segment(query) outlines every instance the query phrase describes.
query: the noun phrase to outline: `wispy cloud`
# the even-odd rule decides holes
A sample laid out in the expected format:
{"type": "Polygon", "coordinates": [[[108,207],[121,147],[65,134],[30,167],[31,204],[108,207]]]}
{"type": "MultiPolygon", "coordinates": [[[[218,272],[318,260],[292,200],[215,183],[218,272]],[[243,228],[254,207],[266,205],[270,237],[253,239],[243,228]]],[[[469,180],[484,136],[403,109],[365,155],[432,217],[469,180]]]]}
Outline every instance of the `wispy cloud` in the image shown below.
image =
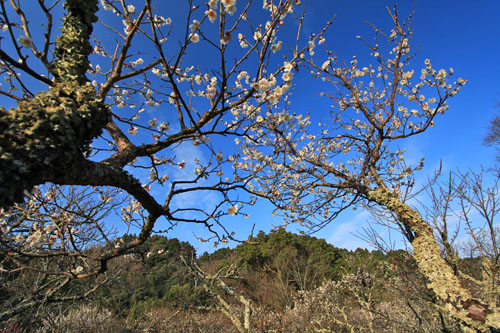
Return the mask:
{"type": "Polygon", "coordinates": [[[327,238],[327,242],[335,246],[335,247],[344,248],[350,250],[354,250],[357,248],[371,248],[365,241],[355,236],[356,233],[362,231],[362,228],[367,226],[369,222],[370,218],[370,213],[364,210],[359,213],[355,214],[346,222],[337,224],[332,234],[327,238]]]}
{"type": "MultiPolygon", "coordinates": [[[[187,181],[194,180],[196,177],[195,169],[201,166],[206,166],[208,159],[205,155],[202,146],[196,146],[189,142],[185,142],[175,148],[174,153],[176,157],[176,162],[185,162],[185,166],[181,168],[174,166],[169,176],[173,181],[180,180],[187,181]]],[[[217,194],[212,191],[190,191],[174,197],[173,206],[179,208],[195,208],[210,211],[214,209],[217,204],[219,199],[217,194]]],[[[205,185],[210,182],[203,179],[199,179],[198,182],[185,186],[194,187],[205,185]]],[[[183,216],[189,218],[195,216],[183,216]]]]}

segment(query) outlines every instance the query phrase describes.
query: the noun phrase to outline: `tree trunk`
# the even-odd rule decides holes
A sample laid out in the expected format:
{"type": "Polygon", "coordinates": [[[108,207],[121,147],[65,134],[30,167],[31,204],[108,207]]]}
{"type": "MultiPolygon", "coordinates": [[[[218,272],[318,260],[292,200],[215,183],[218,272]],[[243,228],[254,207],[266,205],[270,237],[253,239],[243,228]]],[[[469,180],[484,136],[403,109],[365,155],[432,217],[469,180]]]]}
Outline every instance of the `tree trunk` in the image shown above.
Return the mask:
{"type": "Polygon", "coordinates": [[[379,187],[368,193],[369,199],[385,207],[396,214],[399,221],[405,226],[409,226],[416,236],[412,243],[414,256],[420,272],[427,278],[427,285],[444,303],[444,309],[454,318],[460,321],[463,326],[486,332],[490,327],[500,328],[500,313],[494,312],[485,305],[474,299],[468,290],[463,287],[452,269],[441,256],[439,247],[434,237],[433,230],[417,211],[401,201],[395,194],[383,187],[379,187]]]}

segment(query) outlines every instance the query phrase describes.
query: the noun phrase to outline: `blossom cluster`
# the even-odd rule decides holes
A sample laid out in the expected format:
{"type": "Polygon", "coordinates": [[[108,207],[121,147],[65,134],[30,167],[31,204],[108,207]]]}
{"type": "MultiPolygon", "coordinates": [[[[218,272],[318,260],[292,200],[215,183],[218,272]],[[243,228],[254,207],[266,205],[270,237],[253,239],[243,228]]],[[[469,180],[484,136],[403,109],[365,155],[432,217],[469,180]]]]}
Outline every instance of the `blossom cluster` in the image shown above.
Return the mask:
{"type": "MultiPolygon", "coordinates": [[[[371,48],[376,63],[360,67],[356,57],[346,64],[327,51],[325,58],[318,62],[300,55],[301,60],[306,63],[310,73],[326,84],[332,84],[338,93],[325,92],[319,95],[332,99],[331,121],[320,123],[317,130],[309,126],[310,116],[291,114],[286,106],[279,112],[260,113],[261,118],[252,125],[252,131],[245,140],[238,141],[243,154],[234,164],[234,168],[244,175],[251,175],[254,181],[249,185],[258,195],[270,198],[281,209],[285,224],[292,222],[320,227],[335,218],[339,212],[359,201],[363,196],[353,196],[359,189],[384,184],[391,187],[395,193],[408,184],[413,171],[421,169],[424,160],[414,166],[406,166],[404,162],[404,150],[397,148],[396,142],[420,133],[433,126],[436,117],[449,109],[448,100],[457,94],[466,81],[460,78],[453,82],[454,69],[434,69],[429,59],[425,60],[420,77],[416,76],[409,38],[410,31],[397,30],[396,35],[388,38],[387,44],[392,46],[387,57],[383,56],[379,43],[371,48]]],[[[271,77],[254,83],[253,87],[259,90],[260,96],[270,97],[268,104],[273,102],[275,78],[271,77]]],[[[317,45],[323,45],[325,38],[321,35],[312,36],[305,50],[312,57],[317,51],[317,45]]],[[[293,63],[284,63],[282,77],[284,81],[291,80],[293,63]]],[[[244,113],[238,111],[236,118],[244,113]]]]}

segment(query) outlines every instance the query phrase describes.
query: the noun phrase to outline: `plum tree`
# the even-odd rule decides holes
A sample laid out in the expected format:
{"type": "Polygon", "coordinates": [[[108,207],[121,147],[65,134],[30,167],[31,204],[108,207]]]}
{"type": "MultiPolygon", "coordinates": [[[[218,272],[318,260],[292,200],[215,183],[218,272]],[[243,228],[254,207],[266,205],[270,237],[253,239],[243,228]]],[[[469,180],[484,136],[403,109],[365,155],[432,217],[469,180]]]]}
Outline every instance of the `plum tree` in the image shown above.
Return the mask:
{"type": "Polygon", "coordinates": [[[122,0],[103,0],[99,1],[69,0],[62,2],[65,11],[59,36],[53,40],[60,1],[37,0],[38,10],[25,7],[18,1],[0,2],[2,30],[5,34],[0,52],[1,72],[7,83],[0,92],[18,105],[0,109],[0,205],[4,221],[2,227],[2,245],[10,250],[2,262],[17,265],[18,270],[41,270],[17,259],[26,254],[43,257],[59,256],[77,258],[82,263],[75,267],[74,260],[44,272],[70,280],[98,276],[107,270],[107,261],[125,254],[148,239],[161,216],[166,218],[169,229],[180,223],[204,224],[217,244],[235,237],[222,221],[223,216],[239,214],[246,199],[232,194],[241,189],[272,201],[283,213],[285,225],[294,221],[313,228],[332,222],[343,210],[355,205],[376,208],[393,215],[412,245],[417,266],[450,315],[465,326],[481,330],[500,326],[500,317],[496,304],[485,304],[473,297],[450,265],[443,259],[431,225],[403,199],[412,173],[422,165],[407,166],[398,143],[428,130],[448,107],[447,103],[466,82],[462,79],[453,80],[453,69],[435,69],[429,59],[416,75],[411,50],[411,19],[401,20],[397,11],[390,12],[394,27],[388,34],[375,27],[377,39],[374,44],[366,42],[374,61],[361,68],[356,57],[346,64],[324,45],[329,22],[302,45],[301,31],[304,14],[293,14],[301,5],[299,0],[264,1],[260,14],[250,18],[255,0],[239,4],[234,0],[187,1],[179,22],[160,15],[152,0],[136,1],[131,5],[122,0]],[[88,213],[56,204],[65,193],[40,195],[36,186],[49,182],[61,186],[78,185],[94,191],[94,205],[112,206],[116,197],[129,203],[120,207],[124,225],[141,229],[137,237],[111,238],[88,213]],[[309,125],[310,115],[292,113],[290,95],[295,71],[304,68],[326,85],[320,95],[334,101],[329,120],[321,124],[319,131],[309,125]],[[104,246],[97,252],[76,244],[75,225],[90,226],[104,246]],[[181,157],[188,143],[208,156],[188,161],[181,157]],[[231,155],[225,149],[227,136],[234,137],[242,152],[231,155]],[[192,193],[215,197],[209,205],[184,199],[192,193]],[[28,207],[48,218],[41,222],[22,212],[25,196],[28,207]],[[289,51],[282,51],[288,25],[296,27],[289,51]],[[41,14],[45,29],[35,31],[30,16],[41,14]],[[62,212],[50,215],[45,205],[50,201],[62,212]],[[105,187],[117,189],[113,195],[105,187]],[[99,30],[101,39],[92,34],[99,30]]]}

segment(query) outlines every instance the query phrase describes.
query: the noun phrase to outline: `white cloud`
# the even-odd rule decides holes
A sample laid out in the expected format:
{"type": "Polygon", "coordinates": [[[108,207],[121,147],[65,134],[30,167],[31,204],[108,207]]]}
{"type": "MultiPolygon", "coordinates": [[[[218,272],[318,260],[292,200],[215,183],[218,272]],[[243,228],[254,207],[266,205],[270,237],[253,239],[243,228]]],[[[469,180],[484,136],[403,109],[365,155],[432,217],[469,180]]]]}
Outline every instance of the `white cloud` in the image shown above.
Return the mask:
{"type": "MultiPolygon", "coordinates": [[[[195,169],[201,166],[206,166],[207,161],[202,148],[204,146],[196,146],[189,142],[185,142],[174,148],[173,153],[176,157],[175,163],[185,162],[185,165],[182,169],[177,166],[172,166],[169,176],[172,181],[189,181],[194,180],[197,176],[195,169]]],[[[173,208],[196,208],[211,212],[215,207],[219,201],[218,195],[212,191],[191,191],[176,196],[173,201],[173,208]]],[[[186,185],[190,187],[194,187],[207,184],[211,181],[200,178],[197,183],[186,185]]],[[[194,213],[187,213],[185,218],[195,217],[194,213]]]]}
{"type": "MultiPolygon", "coordinates": [[[[362,231],[362,227],[366,227],[368,225],[370,218],[370,212],[364,210],[359,213],[353,214],[351,218],[349,218],[348,222],[341,223],[337,223],[333,232],[330,237],[327,238],[327,242],[335,246],[335,247],[344,248],[350,250],[354,250],[357,248],[372,248],[365,241],[355,236],[356,233],[362,231]]],[[[345,213],[344,216],[348,216],[345,213]]]]}

